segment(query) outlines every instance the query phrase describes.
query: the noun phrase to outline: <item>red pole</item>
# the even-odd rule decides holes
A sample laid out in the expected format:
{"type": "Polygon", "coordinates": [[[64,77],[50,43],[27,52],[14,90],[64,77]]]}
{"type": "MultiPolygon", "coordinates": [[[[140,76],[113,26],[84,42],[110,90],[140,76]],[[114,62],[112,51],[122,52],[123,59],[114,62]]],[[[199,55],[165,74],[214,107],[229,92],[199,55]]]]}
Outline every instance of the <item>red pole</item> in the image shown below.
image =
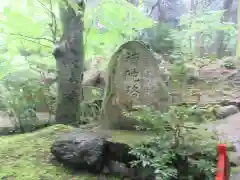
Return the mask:
{"type": "Polygon", "coordinates": [[[227,149],[226,144],[219,144],[218,147],[218,161],[217,165],[216,180],[228,180],[228,166],[227,153],[227,149]]]}

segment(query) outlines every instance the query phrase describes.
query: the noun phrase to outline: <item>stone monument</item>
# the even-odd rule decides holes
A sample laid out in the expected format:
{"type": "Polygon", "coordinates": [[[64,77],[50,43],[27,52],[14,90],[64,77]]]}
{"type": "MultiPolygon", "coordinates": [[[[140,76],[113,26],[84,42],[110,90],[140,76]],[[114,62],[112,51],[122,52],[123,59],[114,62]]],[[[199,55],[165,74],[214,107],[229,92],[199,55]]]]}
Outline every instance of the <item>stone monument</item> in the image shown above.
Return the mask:
{"type": "Polygon", "coordinates": [[[163,82],[157,61],[150,50],[146,45],[141,42],[137,41],[128,41],[128,42],[120,46],[116,52],[112,56],[108,66],[107,80],[105,89],[105,93],[102,107],[102,111],[103,125],[108,128],[121,129],[133,129],[137,124],[136,120],[130,119],[123,116],[122,112],[127,111],[131,111],[135,109],[134,107],[142,107],[144,106],[151,107],[158,110],[164,111],[168,108],[169,104],[169,99],[168,90],[166,84],[163,82]]]}

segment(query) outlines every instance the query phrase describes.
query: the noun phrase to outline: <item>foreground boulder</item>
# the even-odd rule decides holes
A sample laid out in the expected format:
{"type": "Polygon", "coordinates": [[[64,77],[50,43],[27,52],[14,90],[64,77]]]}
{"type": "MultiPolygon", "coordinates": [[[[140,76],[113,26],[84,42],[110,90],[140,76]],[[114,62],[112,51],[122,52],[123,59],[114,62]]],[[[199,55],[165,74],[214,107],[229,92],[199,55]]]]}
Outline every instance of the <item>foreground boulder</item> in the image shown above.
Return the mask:
{"type": "Polygon", "coordinates": [[[239,110],[237,106],[233,105],[227,105],[229,106],[225,106],[219,107],[216,111],[216,117],[221,119],[237,113],[239,112],[239,110]]]}
{"type": "Polygon", "coordinates": [[[64,164],[71,167],[75,169],[82,169],[87,170],[92,173],[99,173],[103,170],[104,166],[104,154],[106,142],[105,137],[94,134],[88,134],[82,133],[72,132],[62,136],[57,140],[54,142],[51,148],[51,152],[56,158],[58,160],[64,164]]]}
{"type": "Polygon", "coordinates": [[[52,144],[51,152],[59,162],[63,163],[62,164],[75,169],[76,170],[86,170],[91,173],[97,174],[104,173],[104,171],[107,167],[108,174],[129,177],[132,179],[143,180],[147,180],[149,179],[154,180],[154,169],[146,169],[141,167],[133,168],[130,166],[130,162],[138,159],[134,155],[128,154],[131,149],[129,145],[123,143],[117,142],[112,142],[105,136],[98,133],[89,132],[85,133],[81,132],[69,132],[71,133],[64,134],[52,144]]]}

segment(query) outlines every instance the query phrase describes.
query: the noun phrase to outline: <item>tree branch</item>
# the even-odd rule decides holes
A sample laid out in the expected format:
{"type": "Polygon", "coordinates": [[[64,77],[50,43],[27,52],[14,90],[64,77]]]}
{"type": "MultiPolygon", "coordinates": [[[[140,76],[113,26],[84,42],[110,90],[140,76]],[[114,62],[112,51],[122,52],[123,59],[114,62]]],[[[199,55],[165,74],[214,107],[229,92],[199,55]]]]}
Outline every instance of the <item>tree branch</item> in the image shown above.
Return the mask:
{"type": "Polygon", "coordinates": [[[51,46],[45,45],[35,41],[31,39],[26,39],[22,38],[26,41],[33,42],[33,43],[38,44],[41,46],[48,48],[53,48],[51,46]]]}
{"type": "Polygon", "coordinates": [[[159,3],[160,5],[160,0],[157,0],[157,1],[152,7],[148,15],[151,16],[154,10],[158,5],[159,3]]]}
{"type": "Polygon", "coordinates": [[[54,43],[56,43],[57,35],[57,22],[55,14],[53,12],[52,0],[49,0],[50,6],[51,16],[52,24],[51,33],[52,31],[52,36],[54,43]]]}
{"type": "Polygon", "coordinates": [[[85,36],[86,40],[85,38],[84,47],[87,43],[87,39],[91,29],[93,25],[93,21],[92,19],[90,27],[87,29],[85,36]]]}
{"type": "Polygon", "coordinates": [[[42,6],[49,14],[51,18],[51,24],[50,28],[51,28],[50,30],[52,34],[52,42],[55,43],[56,43],[57,35],[57,19],[53,11],[52,0],[49,0],[50,9],[43,3],[39,0],[37,0],[42,6]]]}
{"type": "Polygon", "coordinates": [[[17,36],[29,39],[36,40],[45,40],[50,42],[53,43],[53,41],[51,39],[39,37],[33,37],[25,35],[14,33],[5,33],[3,34],[7,34],[11,36],[17,36]]]}

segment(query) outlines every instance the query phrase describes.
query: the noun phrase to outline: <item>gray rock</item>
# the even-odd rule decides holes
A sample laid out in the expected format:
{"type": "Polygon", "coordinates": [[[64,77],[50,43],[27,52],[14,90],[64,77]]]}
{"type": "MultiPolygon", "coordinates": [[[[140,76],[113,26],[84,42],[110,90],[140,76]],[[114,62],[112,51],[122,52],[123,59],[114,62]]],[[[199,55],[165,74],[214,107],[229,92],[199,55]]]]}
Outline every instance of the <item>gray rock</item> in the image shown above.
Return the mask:
{"type": "Polygon", "coordinates": [[[108,164],[108,170],[109,172],[107,173],[110,173],[115,176],[122,177],[129,177],[129,168],[128,168],[122,163],[115,161],[110,161],[108,164]]]}
{"type": "Polygon", "coordinates": [[[87,170],[92,173],[101,173],[104,167],[104,150],[106,143],[105,137],[102,136],[94,133],[71,132],[63,135],[57,140],[54,142],[51,148],[51,151],[54,156],[58,160],[63,164],[71,167],[76,169],[87,170]]]}
{"type": "Polygon", "coordinates": [[[63,165],[67,166],[76,170],[86,170],[91,173],[97,173],[95,174],[105,173],[110,174],[116,176],[124,177],[139,180],[148,180],[149,178],[152,180],[155,178],[154,171],[151,167],[149,172],[149,168],[135,167],[137,168],[131,168],[130,162],[138,159],[134,155],[128,154],[131,149],[129,145],[123,143],[117,142],[112,142],[107,138],[110,136],[106,135],[92,132],[84,132],[79,129],[75,129],[73,132],[64,134],[57,140],[52,144],[51,151],[57,161],[61,162],[63,165]]]}
{"type": "Polygon", "coordinates": [[[238,107],[239,109],[240,107],[240,100],[238,97],[237,99],[231,100],[224,100],[220,102],[220,105],[223,106],[233,105],[238,107]]]}
{"type": "Polygon", "coordinates": [[[141,180],[156,180],[156,177],[154,173],[154,169],[150,167],[137,167],[135,168],[130,168],[129,171],[130,176],[132,179],[141,180]]]}
{"type": "Polygon", "coordinates": [[[240,173],[235,173],[230,175],[230,179],[228,180],[239,180],[240,178],[240,173]]]}
{"type": "Polygon", "coordinates": [[[226,106],[223,106],[217,109],[216,114],[217,118],[220,118],[221,119],[234,114],[238,113],[239,111],[238,107],[234,105],[230,105],[226,106]]]}

